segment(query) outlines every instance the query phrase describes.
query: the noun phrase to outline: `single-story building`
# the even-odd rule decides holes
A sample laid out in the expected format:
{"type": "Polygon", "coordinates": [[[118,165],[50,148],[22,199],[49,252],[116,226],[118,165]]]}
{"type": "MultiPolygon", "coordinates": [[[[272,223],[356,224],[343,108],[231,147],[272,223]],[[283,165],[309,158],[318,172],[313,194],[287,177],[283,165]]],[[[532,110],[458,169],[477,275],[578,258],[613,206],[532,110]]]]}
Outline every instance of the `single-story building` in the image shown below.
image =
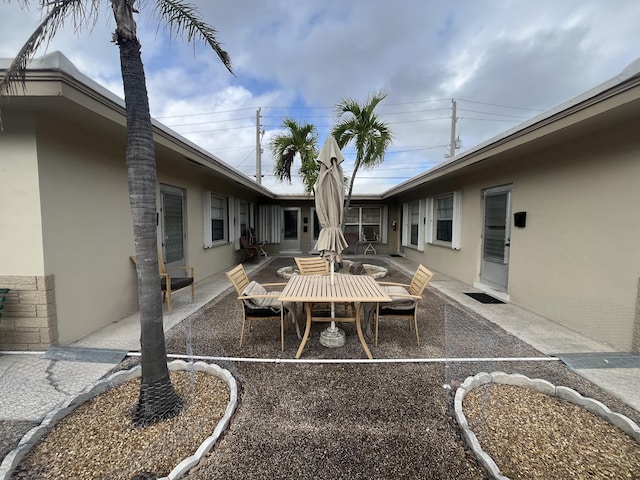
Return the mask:
{"type": "MultiPolygon", "coordinates": [[[[640,214],[640,135],[640,61],[615,78],[381,194],[353,197],[344,235],[355,239],[357,253],[363,253],[369,242],[357,243],[365,235],[379,253],[399,254],[625,351],[640,351],[640,214]]],[[[0,288],[11,288],[13,293],[0,320],[0,350],[41,350],[55,344],[67,344],[137,310],[135,271],[129,257],[134,254],[126,172],[124,101],[80,73],[62,54],[54,52],[30,63],[26,88],[1,103],[4,130],[0,134],[0,252],[0,288]]],[[[154,120],[158,179],[159,246],[167,265],[196,265],[196,282],[223,271],[241,261],[239,237],[251,227],[268,253],[311,254],[318,229],[311,197],[277,195],[154,120]]],[[[0,70],[8,65],[8,60],[0,60],[0,70]]]]}

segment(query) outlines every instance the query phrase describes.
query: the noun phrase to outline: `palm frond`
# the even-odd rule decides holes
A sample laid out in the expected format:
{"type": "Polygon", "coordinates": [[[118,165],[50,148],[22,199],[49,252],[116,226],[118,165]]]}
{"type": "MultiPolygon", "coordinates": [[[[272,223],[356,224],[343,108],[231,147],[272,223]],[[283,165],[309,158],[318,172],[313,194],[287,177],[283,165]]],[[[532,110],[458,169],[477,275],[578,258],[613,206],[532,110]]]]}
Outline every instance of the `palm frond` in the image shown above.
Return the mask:
{"type": "MultiPolygon", "coordinates": [[[[21,48],[5,72],[0,82],[0,99],[4,96],[18,93],[18,86],[22,86],[23,91],[26,87],[26,72],[29,63],[42,45],[47,46],[63,25],[66,19],[71,18],[75,32],[77,32],[88,23],[93,27],[98,15],[98,0],[94,0],[88,3],[82,0],[57,0],[47,1],[41,0],[41,7],[47,10],[40,23],[21,48]]],[[[23,8],[28,8],[28,1],[24,0],[20,2],[23,8]]],[[[0,115],[0,130],[2,129],[1,114],[0,115]]]]}
{"type": "Polygon", "coordinates": [[[155,4],[159,18],[164,21],[167,25],[171,34],[185,34],[188,42],[196,38],[203,40],[213,49],[230,73],[234,75],[229,54],[222,48],[220,43],[217,39],[218,31],[205,22],[200,15],[195,6],[180,0],[158,0],[155,4]]]}
{"type": "MultiPolygon", "coordinates": [[[[20,85],[25,88],[26,72],[28,64],[42,44],[48,44],[64,24],[64,20],[71,14],[74,19],[74,28],[78,29],[81,24],[80,20],[85,18],[83,0],[57,0],[59,1],[43,2],[48,9],[43,19],[22,47],[6,71],[0,83],[0,97],[8,93],[17,93],[17,86],[20,85]]],[[[28,7],[28,2],[22,1],[23,7],[28,7]]]]}
{"type": "Polygon", "coordinates": [[[302,177],[303,182],[308,189],[308,183],[315,184],[315,178],[313,178],[313,166],[310,165],[314,163],[318,155],[318,146],[317,148],[318,136],[317,131],[314,125],[308,123],[300,124],[294,119],[287,117],[282,120],[282,125],[286,130],[274,136],[269,143],[271,153],[275,160],[274,171],[274,175],[281,181],[286,181],[291,182],[291,170],[297,153],[300,156],[302,164],[298,172],[302,177]]]}

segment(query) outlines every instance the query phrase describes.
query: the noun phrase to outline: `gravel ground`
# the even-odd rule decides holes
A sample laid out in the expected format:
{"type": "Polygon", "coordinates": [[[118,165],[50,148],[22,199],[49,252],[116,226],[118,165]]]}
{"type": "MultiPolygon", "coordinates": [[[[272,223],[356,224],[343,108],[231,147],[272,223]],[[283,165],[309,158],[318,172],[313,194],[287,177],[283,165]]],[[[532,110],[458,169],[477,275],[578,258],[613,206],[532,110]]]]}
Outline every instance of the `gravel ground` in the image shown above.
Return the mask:
{"type": "Polygon", "coordinates": [[[28,479],[107,479],[155,478],[165,476],[183,459],[193,454],[199,446],[213,431],[219,419],[223,415],[229,401],[229,393],[226,384],[214,376],[201,372],[194,372],[194,378],[184,372],[171,372],[172,383],[185,401],[185,406],[178,416],[146,428],[134,428],[131,423],[131,408],[136,402],[140,386],[139,379],[127,382],[85,403],[57,424],[55,428],[24,458],[13,478],[28,479]],[[174,435],[177,430],[182,435],[174,435]]]}
{"type": "MultiPolygon", "coordinates": [[[[614,410],[640,423],[640,414],[557,362],[492,362],[443,363],[327,364],[220,363],[235,376],[241,387],[239,406],[229,428],[207,459],[189,474],[188,479],[296,479],[303,478],[366,479],[413,478],[430,479],[484,479],[486,475],[462,441],[452,414],[454,387],[478,371],[517,373],[571,387],[583,395],[598,399],[614,410]]],[[[415,346],[415,337],[405,321],[386,319],[381,324],[379,348],[371,347],[374,358],[506,357],[543,356],[538,351],[428,287],[420,305],[419,318],[422,346],[415,346]]],[[[279,352],[279,329],[276,323],[258,323],[246,336],[242,350],[238,347],[241,313],[234,293],[229,290],[167,334],[168,352],[202,355],[293,358],[299,344],[293,325],[286,325],[285,352],[279,352]]],[[[529,454],[516,457],[532,468],[545,462],[537,447],[546,441],[546,433],[536,427],[554,421],[540,415],[538,421],[527,426],[527,433],[513,428],[514,420],[500,428],[506,435],[487,440],[497,452],[506,452],[514,437],[534,436],[523,447],[529,454]]],[[[174,422],[164,435],[155,435],[155,450],[162,455],[176,449],[176,442],[192,436],[192,422],[209,435],[212,430],[200,422],[217,418],[210,406],[202,406],[189,422],[174,422]]],[[[352,325],[344,325],[348,343],[339,349],[328,349],[318,344],[319,332],[326,325],[316,324],[301,358],[366,358],[352,325]]],[[[503,399],[493,400],[503,418],[516,419],[528,414],[538,402],[533,391],[519,398],[509,391],[503,399]]],[[[600,441],[610,443],[618,431],[596,436],[585,429],[569,436],[567,428],[579,426],[577,421],[553,427],[576,440],[561,449],[568,456],[600,441]]],[[[54,456],[46,458],[36,453],[15,478],[66,478],[61,476],[38,476],[39,466],[57,461],[54,456]]],[[[122,466],[123,476],[102,476],[102,472],[74,478],[132,478],[140,470],[137,451],[131,447],[123,456],[131,461],[131,467],[122,466]]],[[[293,263],[292,259],[275,259],[251,277],[261,282],[274,282],[276,268],[293,263]]],[[[409,281],[404,273],[390,266],[389,281],[409,281]]],[[[491,403],[484,396],[478,411],[486,419],[491,403]]],[[[69,450],[63,440],[48,447],[53,453],[69,450]]],[[[206,387],[204,397],[220,398],[215,387],[206,387]]],[[[73,434],[82,442],[90,428],[81,428],[73,434]]],[[[112,427],[98,429],[98,437],[109,438],[112,427]]],[[[622,475],[610,477],[574,476],[565,478],[634,478],[622,475]]],[[[131,408],[132,400],[123,400],[119,410],[131,408]]],[[[126,360],[119,368],[128,368],[135,360],[126,360]]],[[[382,259],[366,259],[371,263],[385,263],[382,259]]],[[[116,406],[108,406],[100,412],[116,410],[116,406]]],[[[618,451],[620,461],[627,451],[618,451]]],[[[474,412],[467,412],[470,423],[474,412]]],[[[81,426],[89,419],[78,419],[81,426]]],[[[148,471],[159,472],[156,466],[148,471]]]]}
{"type": "Polygon", "coordinates": [[[492,457],[504,475],[514,479],[546,480],[601,479],[637,479],[640,472],[640,445],[632,438],[599,417],[576,405],[529,389],[506,385],[490,384],[471,390],[463,401],[463,410],[472,429],[486,452],[492,457]]]}

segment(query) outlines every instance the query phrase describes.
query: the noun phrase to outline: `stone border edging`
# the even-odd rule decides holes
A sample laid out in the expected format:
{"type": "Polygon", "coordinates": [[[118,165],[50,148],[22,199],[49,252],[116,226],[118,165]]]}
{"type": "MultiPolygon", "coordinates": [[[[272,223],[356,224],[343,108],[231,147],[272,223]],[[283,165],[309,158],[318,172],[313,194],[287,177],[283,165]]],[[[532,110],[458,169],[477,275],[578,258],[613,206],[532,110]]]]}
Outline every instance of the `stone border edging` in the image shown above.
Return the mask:
{"type": "Polygon", "coordinates": [[[507,374],[503,372],[481,372],[473,376],[467,377],[456,391],[454,399],[454,408],[456,419],[462,431],[462,436],[480,463],[488,472],[491,478],[495,480],[510,480],[509,477],[502,475],[498,467],[491,457],[482,449],[476,436],[469,427],[466,417],[463,412],[462,403],[466,394],[474,388],[490,383],[518,386],[532,389],[570,402],[582,407],[620,429],[640,443],[640,427],[624,415],[613,412],[601,402],[584,396],[569,387],[555,386],[544,379],[531,379],[521,374],[507,374]]]}
{"type": "MultiPolygon", "coordinates": [[[[80,405],[112,388],[141,375],[141,368],[139,365],[131,369],[117,372],[104,379],[97,382],[72,399],[66,402],[60,407],[48,413],[39,425],[33,428],[25,434],[16,448],[7,454],[0,466],[0,480],[9,480],[14,470],[33,446],[39,441],[54,427],[56,423],[74,410],[80,405]]],[[[179,359],[168,363],[169,371],[186,370],[203,371],[215,376],[226,383],[230,392],[230,400],[224,414],[219,421],[211,435],[205,439],[193,455],[184,459],[166,476],[158,480],[177,480],[198,464],[203,457],[211,450],[223,431],[227,428],[238,403],[238,390],[236,381],[229,371],[215,364],[209,364],[201,361],[190,363],[179,359]]]]}
{"type": "MultiPolygon", "coordinates": [[[[375,279],[385,278],[388,274],[388,268],[377,265],[363,263],[362,266],[367,270],[375,272],[373,273],[368,273],[375,279]]],[[[278,277],[288,280],[293,276],[299,274],[297,266],[285,266],[278,269],[276,273],[278,277]]],[[[351,267],[355,262],[351,260],[343,260],[343,263],[345,272],[337,272],[340,274],[348,273],[351,267]]]]}

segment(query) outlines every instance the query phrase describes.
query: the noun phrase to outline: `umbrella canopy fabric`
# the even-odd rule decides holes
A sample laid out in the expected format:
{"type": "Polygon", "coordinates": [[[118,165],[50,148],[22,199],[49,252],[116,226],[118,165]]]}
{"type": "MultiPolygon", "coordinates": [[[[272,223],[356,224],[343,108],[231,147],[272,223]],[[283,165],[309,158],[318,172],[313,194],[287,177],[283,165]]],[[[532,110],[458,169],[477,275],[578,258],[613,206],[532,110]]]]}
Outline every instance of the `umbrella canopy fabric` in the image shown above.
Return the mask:
{"type": "Polygon", "coordinates": [[[321,228],[315,248],[326,259],[331,262],[340,261],[340,254],[348,246],[341,229],[344,205],[344,187],[343,172],[341,164],[344,160],[342,153],[334,137],[330,134],[325,142],[317,160],[320,165],[320,170],[315,187],[315,201],[316,211],[321,228]]]}

